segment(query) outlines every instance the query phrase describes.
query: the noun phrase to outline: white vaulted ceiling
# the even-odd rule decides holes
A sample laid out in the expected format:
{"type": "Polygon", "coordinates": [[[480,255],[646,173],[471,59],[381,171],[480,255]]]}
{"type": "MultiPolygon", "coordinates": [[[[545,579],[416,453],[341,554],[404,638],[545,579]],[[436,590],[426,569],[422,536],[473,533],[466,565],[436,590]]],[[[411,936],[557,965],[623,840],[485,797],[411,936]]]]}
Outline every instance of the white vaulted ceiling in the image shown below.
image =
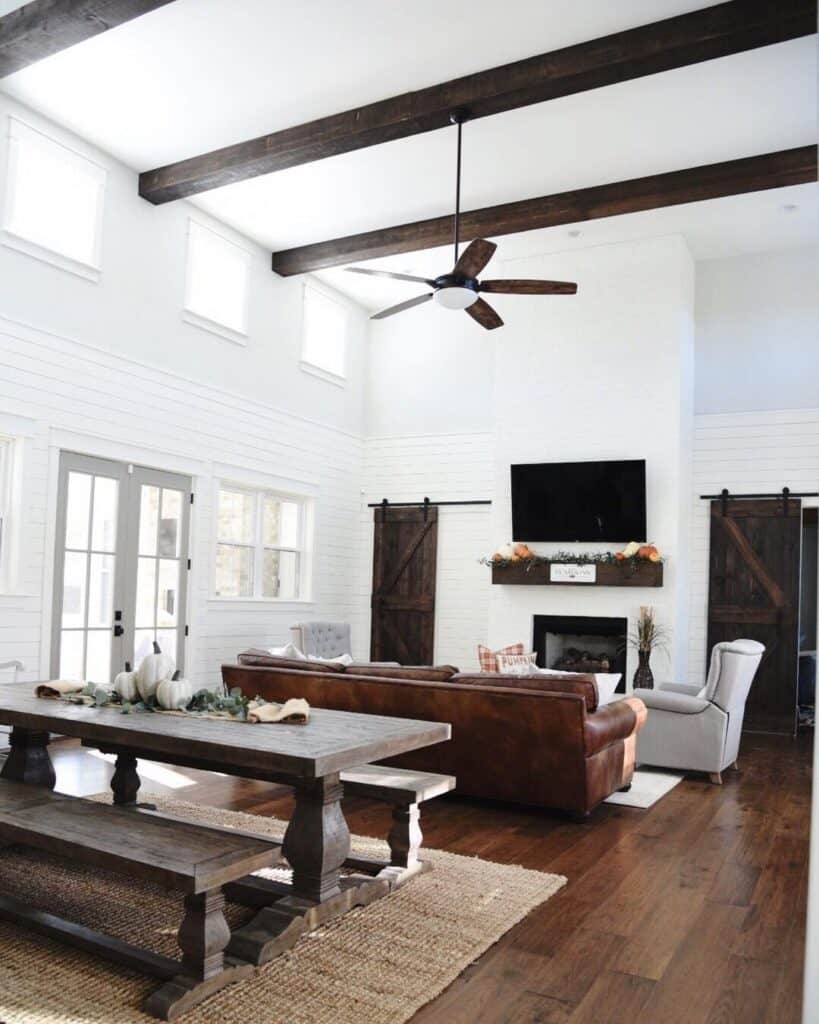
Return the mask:
{"type": "MultiPolygon", "coordinates": [[[[4,79],[3,90],[88,139],[139,171],[406,91],[705,6],[704,0],[525,0],[454,2],[385,3],[381,0],[304,0],[297,4],[252,0],[179,0],[4,79]]],[[[812,36],[481,119],[465,127],[463,204],[466,209],[809,144],[816,140],[816,37],[812,36]]],[[[446,129],[312,163],[202,194],[193,201],[269,248],[280,249],[451,212],[453,202],[454,134],[446,129]]],[[[697,256],[810,242],[819,222],[816,185],[581,224],[581,238],[567,240],[567,228],[530,233],[505,246],[505,256],[677,231],[687,235],[697,256]],[[800,208],[784,216],[783,204],[794,203],[800,208]]],[[[392,295],[334,270],[326,277],[370,306],[392,295]]],[[[395,259],[403,267],[425,262],[405,256],[395,259]]]]}

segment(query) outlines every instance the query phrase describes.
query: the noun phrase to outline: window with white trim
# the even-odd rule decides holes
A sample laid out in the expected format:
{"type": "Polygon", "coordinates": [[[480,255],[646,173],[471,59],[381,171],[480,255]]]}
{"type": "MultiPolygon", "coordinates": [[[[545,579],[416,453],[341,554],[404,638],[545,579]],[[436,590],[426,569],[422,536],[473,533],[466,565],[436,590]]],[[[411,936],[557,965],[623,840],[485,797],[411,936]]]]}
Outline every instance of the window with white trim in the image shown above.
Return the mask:
{"type": "Polygon", "coordinates": [[[304,292],[302,354],[302,366],[306,369],[316,369],[342,381],[346,376],[346,350],[349,310],[343,303],[334,299],[324,291],[305,283],[304,292]]]}
{"type": "Polygon", "coordinates": [[[189,222],[185,302],[184,306],[187,320],[243,343],[247,333],[247,317],[251,253],[227,237],[191,218],[189,222]]]}
{"type": "Polygon", "coordinates": [[[104,168],[14,117],[10,117],[7,180],[2,223],[5,244],[62,266],[96,278],[101,264],[102,223],[106,173],[104,168]]]}
{"type": "Polygon", "coordinates": [[[303,578],[305,574],[307,499],[265,490],[253,490],[226,483],[220,486],[217,507],[217,535],[214,586],[214,596],[218,598],[281,600],[298,600],[304,598],[303,578]]]}

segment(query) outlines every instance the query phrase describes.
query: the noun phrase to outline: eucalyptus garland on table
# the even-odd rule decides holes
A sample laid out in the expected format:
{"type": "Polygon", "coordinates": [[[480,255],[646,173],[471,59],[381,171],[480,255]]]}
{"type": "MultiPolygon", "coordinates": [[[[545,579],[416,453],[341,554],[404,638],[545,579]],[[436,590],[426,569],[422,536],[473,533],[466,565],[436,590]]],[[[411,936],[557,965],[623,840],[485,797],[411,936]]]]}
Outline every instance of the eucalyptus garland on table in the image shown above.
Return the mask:
{"type": "MultiPolygon", "coordinates": [[[[227,715],[240,721],[247,721],[248,705],[252,703],[257,706],[269,703],[260,697],[252,698],[245,696],[240,687],[233,687],[227,695],[206,689],[201,689],[194,694],[184,709],[178,709],[184,713],[203,716],[210,714],[227,715]]],[[[155,693],[144,700],[134,701],[123,700],[118,693],[98,684],[89,681],[82,690],[65,698],[72,703],[98,707],[119,708],[122,714],[139,713],[169,713],[159,706],[155,693]]]]}

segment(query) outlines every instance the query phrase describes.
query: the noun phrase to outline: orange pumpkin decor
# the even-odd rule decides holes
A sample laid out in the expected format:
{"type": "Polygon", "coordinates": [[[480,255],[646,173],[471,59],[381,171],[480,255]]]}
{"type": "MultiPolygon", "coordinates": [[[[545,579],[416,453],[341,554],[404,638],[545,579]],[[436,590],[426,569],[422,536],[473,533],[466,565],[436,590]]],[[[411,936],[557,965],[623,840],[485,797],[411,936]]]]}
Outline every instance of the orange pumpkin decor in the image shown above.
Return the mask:
{"type": "Polygon", "coordinates": [[[525,543],[519,543],[515,545],[513,552],[513,558],[520,559],[534,558],[533,553],[525,543]]]}
{"type": "Polygon", "coordinates": [[[630,542],[623,551],[616,552],[614,556],[617,561],[622,561],[629,558],[634,558],[648,561],[656,563],[662,560],[656,545],[650,543],[640,544],[636,542],[630,542]]]}

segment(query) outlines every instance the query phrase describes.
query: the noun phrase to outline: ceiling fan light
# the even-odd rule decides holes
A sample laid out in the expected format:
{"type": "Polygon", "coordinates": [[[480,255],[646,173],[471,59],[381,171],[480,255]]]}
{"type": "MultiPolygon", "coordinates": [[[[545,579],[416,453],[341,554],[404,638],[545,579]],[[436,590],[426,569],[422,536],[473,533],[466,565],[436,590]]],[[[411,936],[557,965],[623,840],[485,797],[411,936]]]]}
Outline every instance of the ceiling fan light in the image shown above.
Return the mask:
{"type": "Polygon", "coordinates": [[[434,298],[437,303],[447,309],[454,310],[463,310],[474,304],[478,300],[479,296],[477,292],[469,288],[457,285],[438,288],[434,294],[434,298]]]}

